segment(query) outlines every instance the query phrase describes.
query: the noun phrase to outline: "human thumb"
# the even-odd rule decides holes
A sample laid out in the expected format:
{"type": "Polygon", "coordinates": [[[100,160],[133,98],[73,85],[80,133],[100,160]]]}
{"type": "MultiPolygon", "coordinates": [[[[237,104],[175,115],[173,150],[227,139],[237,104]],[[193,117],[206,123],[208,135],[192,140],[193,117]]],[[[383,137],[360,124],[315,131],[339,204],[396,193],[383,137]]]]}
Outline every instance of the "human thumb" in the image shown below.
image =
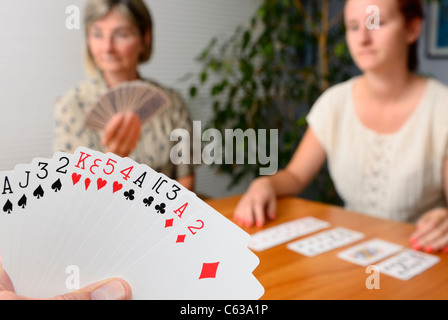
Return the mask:
{"type": "Polygon", "coordinates": [[[131,289],[128,283],[121,279],[114,278],[98,282],[80,289],[76,291],[58,296],[55,297],[54,300],[131,300],[131,289]]]}

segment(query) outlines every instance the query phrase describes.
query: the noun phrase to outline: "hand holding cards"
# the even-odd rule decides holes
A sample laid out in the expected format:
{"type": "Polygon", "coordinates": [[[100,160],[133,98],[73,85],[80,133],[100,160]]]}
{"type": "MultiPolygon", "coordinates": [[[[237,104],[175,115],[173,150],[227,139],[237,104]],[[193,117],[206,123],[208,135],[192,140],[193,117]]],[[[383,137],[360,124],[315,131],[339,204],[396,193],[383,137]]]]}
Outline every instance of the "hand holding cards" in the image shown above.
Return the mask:
{"type": "Polygon", "coordinates": [[[136,80],[123,83],[110,90],[95,103],[87,115],[85,122],[85,126],[93,129],[102,130],[113,116],[118,113],[124,113],[128,111],[134,112],[139,118],[142,124],[143,124],[167,108],[171,102],[162,89],[157,86],[141,80],[136,80]]]}
{"type": "Polygon", "coordinates": [[[138,164],[128,158],[122,158],[110,153],[104,154],[80,147],[74,154],[56,153],[52,159],[36,159],[29,165],[17,165],[15,170],[0,173],[2,191],[0,195],[2,210],[0,214],[0,248],[2,256],[2,263],[12,280],[17,293],[35,297],[49,297],[65,293],[99,280],[112,277],[121,277],[131,285],[134,299],[259,299],[265,291],[252,273],[260,261],[248,248],[250,236],[176,182],[144,165],[138,164]]]}

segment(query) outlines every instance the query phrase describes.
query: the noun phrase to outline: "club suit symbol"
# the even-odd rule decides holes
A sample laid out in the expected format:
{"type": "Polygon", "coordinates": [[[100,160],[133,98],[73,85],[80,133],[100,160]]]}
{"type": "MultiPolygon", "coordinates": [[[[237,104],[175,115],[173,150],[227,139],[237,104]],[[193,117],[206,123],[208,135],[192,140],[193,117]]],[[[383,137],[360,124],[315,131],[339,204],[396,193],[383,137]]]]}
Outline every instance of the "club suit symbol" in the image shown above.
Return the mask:
{"type": "Polygon", "coordinates": [[[154,200],[154,197],[150,196],[150,197],[144,199],[143,202],[145,204],[145,208],[146,207],[152,206],[151,205],[154,200]]]}
{"type": "Polygon", "coordinates": [[[129,189],[131,190],[124,192],[124,197],[125,195],[126,200],[132,200],[130,201],[134,200],[135,197],[134,196],[135,191],[133,189],[129,189]]]}
{"type": "Polygon", "coordinates": [[[164,214],[165,212],[165,207],[166,207],[165,203],[161,203],[160,205],[156,205],[155,208],[157,212],[157,213],[164,214]]]}

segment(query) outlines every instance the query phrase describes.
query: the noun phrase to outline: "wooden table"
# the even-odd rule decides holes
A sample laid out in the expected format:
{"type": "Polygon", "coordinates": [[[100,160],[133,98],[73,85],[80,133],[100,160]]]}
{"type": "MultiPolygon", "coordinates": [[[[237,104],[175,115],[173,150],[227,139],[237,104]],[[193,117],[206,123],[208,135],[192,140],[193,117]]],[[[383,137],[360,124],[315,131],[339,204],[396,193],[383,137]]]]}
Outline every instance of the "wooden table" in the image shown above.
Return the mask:
{"type": "MultiPolygon", "coordinates": [[[[343,300],[392,299],[448,299],[448,254],[436,254],[442,259],[439,263],[422,273],[407,281],[403,281],[380,273],[380,289],[367,289],[366,280],[371,274],[366,272],[366,268],[346,261],[337,257],[337,253],[359,242],[349,245],[311,258],[299,254],[287,249],[285,244],[260,252],[254,252],[260,259],[260,264],[253,273],[265,288],[265,293],[262,299],[271,300],[315,299],[324,300],[328,299],[343,300]]],[[[263,228],[268,228],[288,221],[307,216],[312,216],[330,223],[330,228],[339,227],[344,227],[364,233],[364,240],[378,238],[402,245],[405,249],[411,247],[408,240],[415,227],[411,224],[402,223],[379,219],[347,211],[342,208],[296,198],[285,198],[278,201],[277,220],[268,222],[263,228]]],[[[207,203],[233,221],[233,211],[240,197],[238,196],[214,200],[208,200],[207,203]]],[[[256,227],[244,228],[250,235],[260,230],[256,227]]]]}

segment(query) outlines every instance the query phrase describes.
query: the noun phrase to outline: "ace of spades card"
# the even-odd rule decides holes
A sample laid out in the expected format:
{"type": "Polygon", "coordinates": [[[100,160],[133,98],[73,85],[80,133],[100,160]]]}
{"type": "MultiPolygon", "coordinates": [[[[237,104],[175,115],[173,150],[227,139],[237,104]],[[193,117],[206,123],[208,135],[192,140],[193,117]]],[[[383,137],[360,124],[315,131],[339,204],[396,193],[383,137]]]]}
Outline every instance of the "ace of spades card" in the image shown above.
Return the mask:
{"type": "Polygon", "coordinates": [[[17,293],[22,295],[41,298],[63,294],[75,289],[69,285],[70,270],[76,270],[77,282],[80,287],[111,277],[122,277],[130,284],[133,291],[133,299],[259,299],[265,291],[253,274],[260,260],[248,247],[250,236],[177,182],[147,166],[111,153],[104,154],[81,146],[72,154],[57,152],[50,159],[36,158],[29,164],[18,164],[13,170],[0,172],[0,199],[2,207],[0,218],[0,247],[3,266],[10,276],[17,293]]]}

